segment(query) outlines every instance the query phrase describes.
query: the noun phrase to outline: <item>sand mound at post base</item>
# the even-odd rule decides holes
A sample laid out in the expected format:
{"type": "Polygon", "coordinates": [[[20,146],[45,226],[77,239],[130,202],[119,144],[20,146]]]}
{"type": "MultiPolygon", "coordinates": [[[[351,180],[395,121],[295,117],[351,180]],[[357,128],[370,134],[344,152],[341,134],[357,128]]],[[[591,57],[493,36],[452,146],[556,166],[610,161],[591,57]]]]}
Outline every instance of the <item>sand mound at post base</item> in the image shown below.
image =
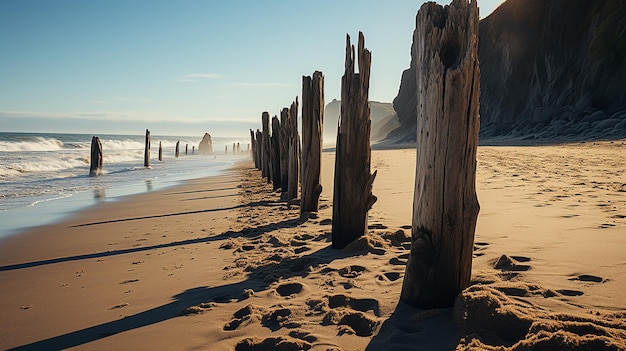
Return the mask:
{"type": "Polygon", "coordinates": [[[501,351],[546,350],[590,350],[609,351],[626,350],[626,322],[624,314],[611,314],[583,317],[564,314],[553,314],[528,304],[516,300],[493,288],[481,285],[475,285],[462,292],[457,299],[454,306],[454,313],[461,335],[466,335],[461,340],[456,350],[496,350],[501,351]]]}

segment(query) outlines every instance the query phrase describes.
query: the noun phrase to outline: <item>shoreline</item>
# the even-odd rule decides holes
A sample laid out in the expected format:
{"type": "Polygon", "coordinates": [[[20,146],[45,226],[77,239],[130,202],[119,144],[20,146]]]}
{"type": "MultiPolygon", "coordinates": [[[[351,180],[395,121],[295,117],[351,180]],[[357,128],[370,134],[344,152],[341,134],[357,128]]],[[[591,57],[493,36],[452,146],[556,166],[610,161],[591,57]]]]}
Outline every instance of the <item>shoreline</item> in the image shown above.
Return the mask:
{"type": "MultiPolygon", "coordinates": [[[[165,177],[115,185],[110,187],[104,187],[88,190],[84,190],[69,194],[58,194],[51,198],[43,198],[28,206],[0,211],[0,222],[4,224],[0,230],[0,246],[4,238],[20,234],[41,226],[53,224],[75,214],[88,209],[101,203],[123,201],[125,197],[162,190],[180,185],[189,180],[211,176],[217,176],[226,172],[239,163],[244,162],[249,158],[232,159],[227,167],[218,167],[207,174],[201,174],[197,171],[183,174],[173,174],[165,177]]],[[[98,177],[106,177],[105,174],[98,177]]]]}
{"type": "Polygon", "coordinates": [[[456,308],[422,311],[398,302],[408,252],[416,149],[372,151],[372,170],[379,169],[373,192],[380,198],[369,213],[369,232],[345,250],[330,249],[334,153],[322,153],[322,190],[319,213],[300,219],[298,207],[286,204],[251,164],[241,164],[220,176],[196,179],[166,190],[137,195],[82,211],[60,223],[40,227],[23,235],[11,237],[0,250],[0,309],[5,317],[0,323],[0,349],[157,349],[195,349],[230,350],[247,346],[272,351],[280,345],[313,350],[414,349],[416,344],[427,348],[509,350],[515,343],[538,344],[547,336],[554,342],[569,340],[626,346],[626,300],[620,297],[626,288],[623,230],[626,226],[626,188],[622,187],[623,144],[540,147],[479,147],[477,188],[481,209],[476,230],[471,286],[459,297],[456,308]]]}

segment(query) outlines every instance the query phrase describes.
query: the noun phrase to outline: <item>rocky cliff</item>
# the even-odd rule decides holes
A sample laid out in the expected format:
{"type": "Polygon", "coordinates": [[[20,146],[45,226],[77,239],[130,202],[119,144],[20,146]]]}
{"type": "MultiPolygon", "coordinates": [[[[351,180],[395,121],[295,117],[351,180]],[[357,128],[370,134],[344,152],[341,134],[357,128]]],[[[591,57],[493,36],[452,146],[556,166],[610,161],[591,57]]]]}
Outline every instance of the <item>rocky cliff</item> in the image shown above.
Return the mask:
{"type": "MultiPolygon", "coordinates": [[[[373,101],[369,102],[370,109],[371,129],[370,138],[371,142],[376,142],[386,137],[388,133],[395,129],[400,125],[396,114],[392,105],[388,103],[373,101]]],[[[324,128],[323,144],[327,146],[334,145],[336,141],[337,126],[341,108],[341,101],[334,99],[325,106],[324,115],[324,128]]]]}
{"type": "MultiPolygon", "coordinates": [[[[508,0],[480,23],[479,54],[481,73],[481,139],[493,139],[559,141],[593,139],[613,139],[626,137],[626,20],[626,1],[620,0],[508,0]]],[[[398,142],[411,142],[415,140],[416,109],[417,99],[413,53],[411,65],[402,75],[399,92],[393,104],[402,125],[388,136],[398,142]]]]}

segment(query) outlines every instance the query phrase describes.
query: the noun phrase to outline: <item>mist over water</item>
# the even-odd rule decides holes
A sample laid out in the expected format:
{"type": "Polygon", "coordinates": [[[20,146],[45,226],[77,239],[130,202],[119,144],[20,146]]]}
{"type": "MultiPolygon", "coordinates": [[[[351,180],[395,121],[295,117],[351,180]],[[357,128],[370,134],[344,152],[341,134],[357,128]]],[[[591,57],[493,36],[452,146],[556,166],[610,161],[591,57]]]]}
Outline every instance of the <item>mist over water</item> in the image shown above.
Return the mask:
{"type": "Polygon", "coordinates": [[[235,162],[246,158],[248,140],[235,138],[213,137],[213,147],[216,152],[210,155],[200,155],[197,150],[201,137],[151,136],[151,168],[143,168],[144,146],[145,136],[115,135],[99,135],[103,150],[103,174],[96,177],[89,177],[91,135],[77,134],[0,133],[0,223],[0,236],[11,230],[38,224],[24,218],[40,219],[59,212],[68,213],[100,201],[109,201],[115,197],[159,189],[173,185],[183,180],[215,175],[229,167],[235,162]],[[232,154],[232,143],[240,143],[241,154],[232,154]],[[163,162],[158,161],[159,141],[163,147],[163,162]],[[180,157],[175,159],[175,144],[180,140],[180,157]],[[226,145],[230,153],[223,153],[226,145]],[[188,155],[184,154],[188,144],[188,155]],[[193,146],[196,150],[192,155],[193,146]]]}

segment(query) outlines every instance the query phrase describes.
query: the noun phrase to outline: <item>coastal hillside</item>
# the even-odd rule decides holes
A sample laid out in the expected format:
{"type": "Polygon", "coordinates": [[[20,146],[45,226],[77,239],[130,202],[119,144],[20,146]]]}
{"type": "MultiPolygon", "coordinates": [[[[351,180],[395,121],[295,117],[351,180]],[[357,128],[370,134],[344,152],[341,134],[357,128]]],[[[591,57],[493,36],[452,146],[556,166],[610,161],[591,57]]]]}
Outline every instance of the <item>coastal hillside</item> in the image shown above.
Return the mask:
{"type": "MultiPolygon", "coordinates": [[[[371,132],[370,137],[370,141],[375,142],[383,139],[391,132],[400,126],[396,113],[391,103],[378,102],[374,101],[370,101],[371,132]]],[[[324,117],[324,145],[334,145],[336,141],[337,128],[341,107],[341,101],[334,99],[325,106],[324,117]]]]}
{"type": "MultiPolygon", "coordinates": [[[[481,76],[481,140],[549,142],[626,138],[626,21],[626,2],[619,0],[580,1],[562,0],[546,1],[538,0],[508,0],[480,22],[479,53],[481,76]]],[[[412,51],[411,67],[403,72],[399,92],[393,103],[401,125],[388,136],[394,142],[411,142],[415,140],[416,108],[415,58],[412,51]]]]}

